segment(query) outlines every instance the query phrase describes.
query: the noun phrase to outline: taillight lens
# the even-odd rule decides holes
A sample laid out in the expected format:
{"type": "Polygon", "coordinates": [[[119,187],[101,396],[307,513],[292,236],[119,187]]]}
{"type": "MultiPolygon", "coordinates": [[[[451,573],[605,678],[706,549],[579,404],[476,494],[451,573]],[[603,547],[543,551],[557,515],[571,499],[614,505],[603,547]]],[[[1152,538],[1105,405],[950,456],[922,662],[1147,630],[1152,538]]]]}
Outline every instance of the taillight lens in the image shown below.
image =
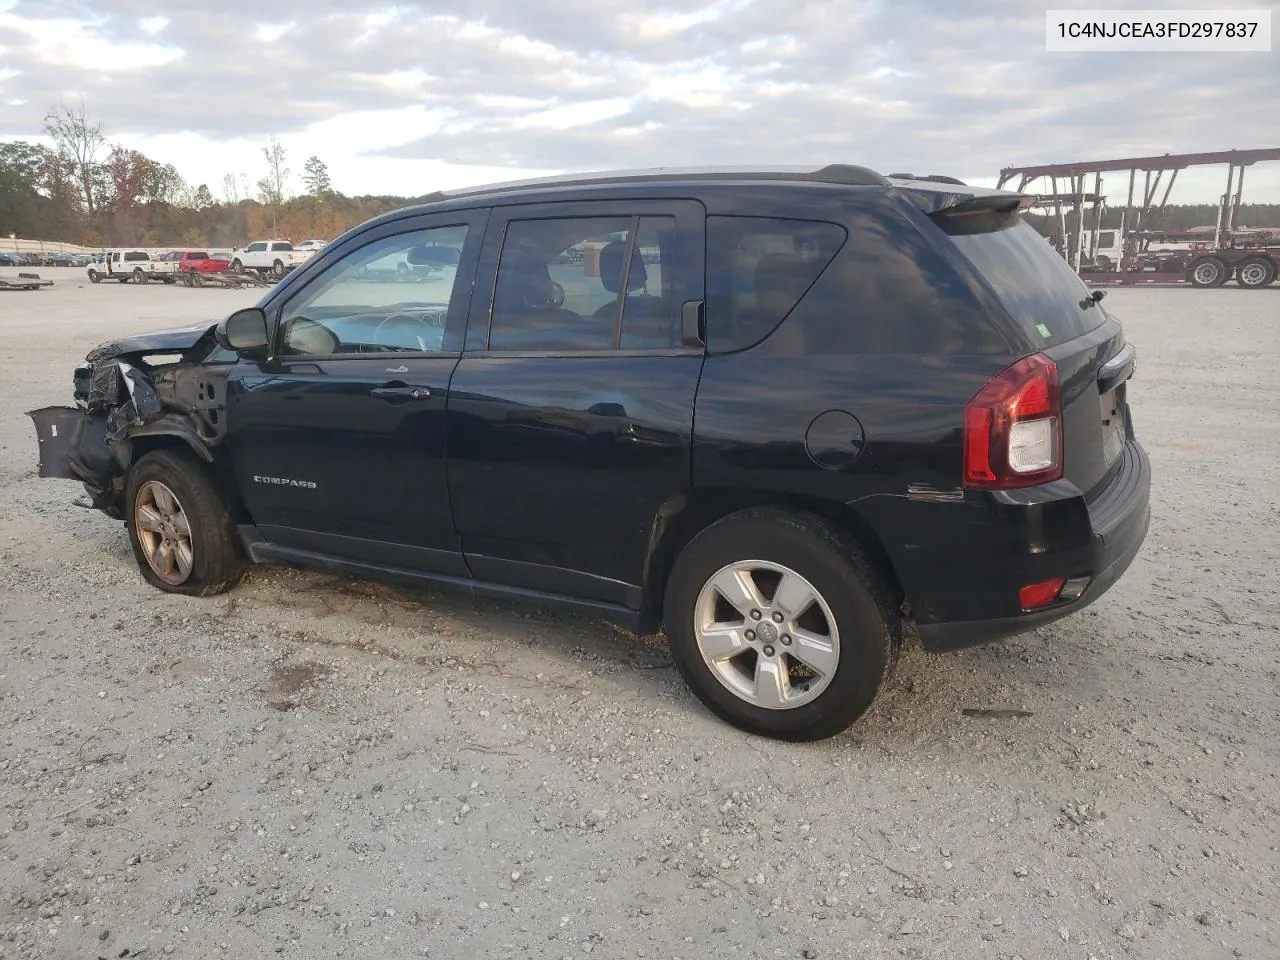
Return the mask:
{"type": "Polygon", "coordinates": [[[1058,599],[1066,582],[1066,577],[1057,577],[1052,579],[1020,587],[1019,595],[1020,605],[1025,612],[1050,605],[1058,599]]]}
{"type": "Polygon", "coordinates": [[[1061,395],[1056,363],[1043,354],[1035,354],[1015,362],[990,380],[964,408],[964,482],[966,487],[982,489],[1004,489],[1027,486],[1059,479],[1063,472],[1061,395]]]}

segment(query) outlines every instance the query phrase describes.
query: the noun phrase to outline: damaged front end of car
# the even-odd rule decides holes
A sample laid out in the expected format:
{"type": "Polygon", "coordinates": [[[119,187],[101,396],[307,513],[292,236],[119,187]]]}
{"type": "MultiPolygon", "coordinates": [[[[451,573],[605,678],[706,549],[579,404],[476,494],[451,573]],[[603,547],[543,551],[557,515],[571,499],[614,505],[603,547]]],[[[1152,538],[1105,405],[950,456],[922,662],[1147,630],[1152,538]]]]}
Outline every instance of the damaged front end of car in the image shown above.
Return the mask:
{"type": "Polygon", "coordinates": [[[95,347],[73,374],[75,406],[53,406],[27,412],[35,424],[39,447],[39,477],[75,479],[83,484],[87,495],[77,500],[78,505],[101,510],[115,519],[122,519],[125,476],[131,464],[146,451],[163,444],[182,444],[210,465],[216,462],[225,434],[225,386],[231,363],[208,363],[218,348],[212,326],[185,330],[175,330],[111,341],[95,347]]]}

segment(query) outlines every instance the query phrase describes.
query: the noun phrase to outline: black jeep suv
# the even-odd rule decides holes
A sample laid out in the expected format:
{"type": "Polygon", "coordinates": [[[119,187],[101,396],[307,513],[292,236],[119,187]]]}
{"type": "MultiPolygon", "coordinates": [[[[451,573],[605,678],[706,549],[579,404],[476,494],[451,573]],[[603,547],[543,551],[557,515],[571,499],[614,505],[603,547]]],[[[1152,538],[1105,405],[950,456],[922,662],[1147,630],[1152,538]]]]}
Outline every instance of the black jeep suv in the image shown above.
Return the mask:
{"type": "Polygon", "coordinates": [[[647,633],[664,624],[675,661],[693,690],[714,713],[751,732],[803,741],[843,730],[870,707],[909,619],[929,649],[945,649],[1021,632],[1083,608],[1110,587],[1138,552],[1148,527],[1149,462],[1135,438],[1125,394],[1136,356],[1120,325],[1018,213],[1034,198],[968,187],[948,178],[887,177],[841,164],[820,169],[657,171],[562,178],[435,195],[350,230],[273,288],[260,303],[207,329],[165,332],[101,344],[75,373],[77,407],[35,411],[43,474],[82,480],[92,505],[125,522],[144,578],[162,590],[203,596],[230,588],[250,561],[289,563],[569,606],[647,633]]]}

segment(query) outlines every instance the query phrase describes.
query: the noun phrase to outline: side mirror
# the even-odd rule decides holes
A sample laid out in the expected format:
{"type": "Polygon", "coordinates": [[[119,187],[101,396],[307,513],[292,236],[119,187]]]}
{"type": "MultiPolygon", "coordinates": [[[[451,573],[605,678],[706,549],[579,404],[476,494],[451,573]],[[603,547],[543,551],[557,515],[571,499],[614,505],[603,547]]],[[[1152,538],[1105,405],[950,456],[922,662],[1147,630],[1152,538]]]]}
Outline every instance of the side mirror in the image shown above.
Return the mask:
{"type": "Polygon", "coordinates": [[[256,306],[237,311],[218,324],[215,330],[215,337],[220,346],[242,354],[249,354],[265,351],[269,344],[269,337],[267,319],[264,311],[256,306]]]}

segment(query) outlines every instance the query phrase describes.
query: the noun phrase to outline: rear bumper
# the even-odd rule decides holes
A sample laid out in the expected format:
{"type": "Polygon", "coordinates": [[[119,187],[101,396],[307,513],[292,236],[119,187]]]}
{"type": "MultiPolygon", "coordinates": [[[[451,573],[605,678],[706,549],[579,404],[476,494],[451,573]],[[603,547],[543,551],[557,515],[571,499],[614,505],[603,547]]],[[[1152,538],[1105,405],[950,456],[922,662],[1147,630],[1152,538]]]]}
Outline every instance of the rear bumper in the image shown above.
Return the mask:
{"type": "Polygon", "coordinates": [[[940,603],[930,604],[916,624],[926,650],[937,651],[961,648],[1013,636],[1078,612],[1099,598],[1125,573],[1143,544],[1150,522],[1151,467],[1146,453],[1135,440],[1126,445],[1120,464],[1102,490],[1088,500],[1070,485],[1061,481],[1026,491],[994,495],[990,504],[994,529],[1016,534],[1000,543],[1002,556],[977,558],[961,554],[952,579],[967,589],[963,604],[953,605],[946,599],[954,591],[945,591],[940,603]],[[1022,586],[1061,576],[1090,578],[1080,596],[1031,612],[1022,612],[1016,599],[1022,586]],[[967,616],[948,617],[948,608],[963,609],[967,616]],[[967,571],[960,569],[965,563],[976,564],[967,571]]]}

